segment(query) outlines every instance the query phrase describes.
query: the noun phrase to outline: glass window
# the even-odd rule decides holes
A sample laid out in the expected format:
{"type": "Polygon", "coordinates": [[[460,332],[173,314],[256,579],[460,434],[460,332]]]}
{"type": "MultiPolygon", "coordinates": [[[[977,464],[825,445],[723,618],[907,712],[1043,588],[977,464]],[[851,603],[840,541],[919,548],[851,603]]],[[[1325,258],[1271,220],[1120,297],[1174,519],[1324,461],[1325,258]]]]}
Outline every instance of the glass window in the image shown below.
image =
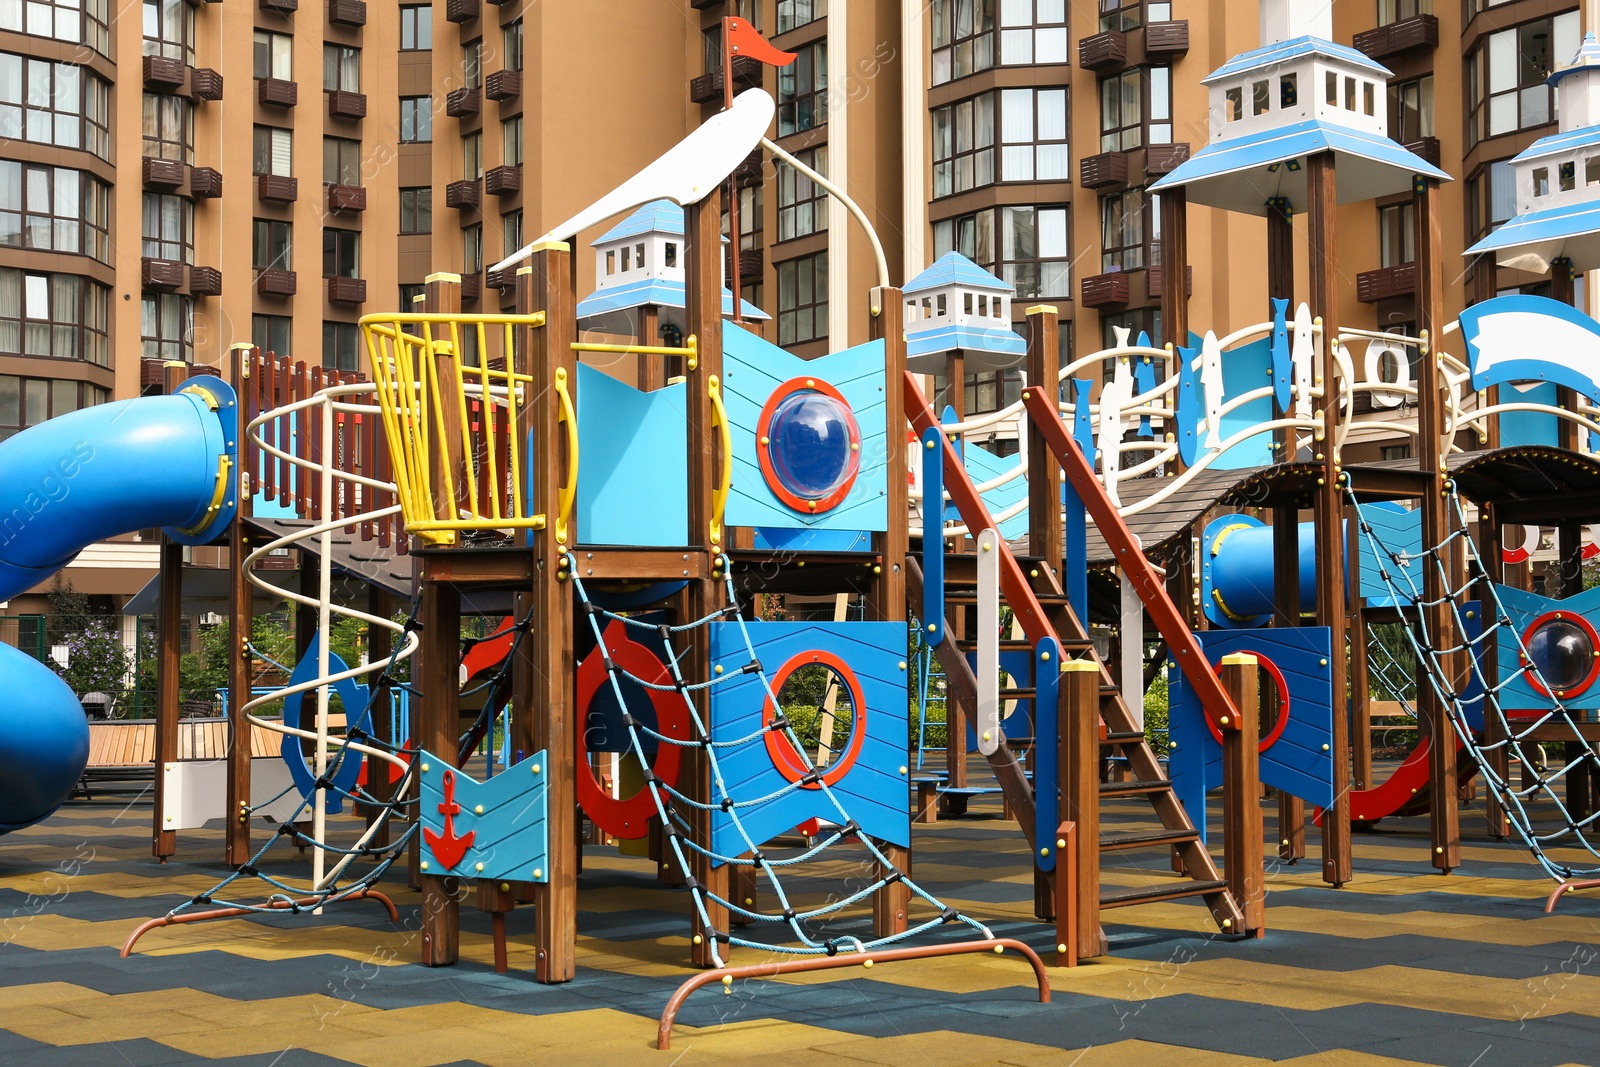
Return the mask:
{"type": "Polygon", "coordinates": [[[281,357],[287,357],[291,354],[292,320],[289,316],[267,315],[256,314],[252,316],[252,343],[264,353],[272,353],[281,357]]]}
{"type": "Polygon", "coordinates": [[[193,363],[193,305],[189,297],[165,293],[142,293],[141,298],[141,324],[142,358],[193,363]]]}
{"type": "Polygon", "coordinates": [[[58,63],[0,52],[0,140],[20,140],[66,148],[87,149],[102,158],[109,158],[109,86],[95,75],[72,63],[58,63]]]}
{"type": "Polygon", "coordinates": [[[1099,28],[1101,32],[1120,31],[1127,31],[1138,28],[1141,24],[1142,8],[1142,0],[1100,0],[1099,28]]]}
{"type": "Polygon", "coordinates": [[[484,171],[482,152],[482,141],[481,132],[473,132],[462,137],[464,172],[465,181],[474,181],[482,178],[484,171]]]}
{"type": "Polygon", "coordinates": [[[108,400],[107,390],[78,381],[27,378],[5,375],[0,377],[0,440],[4,440],[25,429],[51,418],[86,407],[104,403],[108,400]]]}
{"type": "MultiPolygon", "coordinates": [[[[1172,139],[1171,72],[1169,67],[1151,67],[1131,70],[1101,80],[1101,152],[1126,151],[1147,144],[1170,144],[1172,139]]],[[[1243,89],[1229,89],[1226,94],[1229,121],[1243,116],[1243,89]]],[[[1264,82],[1259,84],[1262,93],[1267,93],[1264,82]]]]}
{"type": "Polygon", "coordinates": [[[524,162],[523,153],[523,119],[521,115],[503,121],[503,156],[505,165],[519,165],[524,162]]]}
{"type": "Polygon", "coordinates": [[[180,196],[147,192],[143,194],[142,243],[141,255],[150,258],[177,261],[188,263],[193,261],[193,202],[180,196]]]}
{"type": "Polygon", "coordinates": [[[778,344],[793,345],[826,338],[828,333],[828,278],[827,255],[825,251],[808,257],[780,262],[776,267],[778,291],[778,344]]]}
{"type": "MultiPolygon", "coordinates": [[[[1064,0],[1000,0],[1001,46],[1000,62],[1005,65],[1048,64],[1056,65],[1069,63],[1069,47],[1064,0]]],[[[1101,0],[1106,4],[1114,0],[1101,0]]],[[[1136,13],[1137,0],[1133,0],[1136,13]]]]}
{"type": "Polygon", "coordinates": [[[1021,368],[1002,370],[991,370],[965,375],[964,415],[976,415],[998,410],[1020,399],[1024,375],[1021,368]]]}
{"type": "Polygon", "coordinates": [[[254,77],[284,80],[293,80],[292,52],[293,38],[289,35],[256,29],[254,33],[254,77]]]}
{"type": "Polygon", "coordinates": [[[323,366],[326,370],[353,373],[358,370],[360,334],[356,323],[324,321],[323,326],[323,366]]]}
{"type": "Polygon", "coordinates": [[[1378,0],[1379,25],[1384,26],[1421,15],[1432,14],[1433,10],[1432,0],[1378,0]]]}
{"type": "Polygon", "coordinates": [[[1156,307],[1125,310],[1105,309],[1100,317],[1102,332],[1102,346],[1110,349],[1115,343],[1117,326],[1128,329],[1130,339],[1136,339],[1142,331],[1150,338],[1153,345],[1160,346],[1163,342],[1160,308],[1156,307]]]}
{"type": "Polygon", "coordinates": [[[483,269],[483,239],[482,224],[478,223],[463,228],[463,274],[475,274],[483,269]]]}
{"type": "Polygon", "coordinates": [[[945,196],[993,183],[996,177],[994,151],[995,135],[994,94],[986,94],[932,110],[934,197],[945,196]]]}
{"type": "Polygon", "coordinates": [[[1416,223],[1415,206],[1411,201],[1378,208],[1380,235],[1380,266],[1386,268],[1414,262],[1416,223]]]}
{"type": "Polygon", "coordinates": [[[188,99],[170,94],[145,93],[143,97],[143,156],[186,163],[193,162],[193,138],[192,105],[188,99]]]}
{"type": "Polygon", "coordinates": [[[462,87],[470,89],[482,87],[482,38],[462,42],[462,87]]]}
{"type": "MultiPolygon", "coordinates": [[[[784,161],[776,160],[776,175],[778,186],[778,241],[784,241],[822,231],[827,228],[827,195],[824,190],[784,161]]],[[[827,146],[819,146],[809,151],[795,154],[801,162],[820,175],[827,177],[827,146]]]]}
{"type": "Polygon", "coordinates": [[[1415,79],[1391,84],[1388,88],[1388,124],[1391,138],[1403,144],[1409,144],[1435,135],[1433,76],[1431,74],[1415,79]]]}
{"type": "Polygon", "coordinates": [[[292,176],[292,130],[257,125],[254,129],[253,160],[253,173],[259,175],[292,176]]]}
{"type": "Polygon", "coordinates": [[[431,233],[431,187],[409,187],[400,189],[400,220],[399,233],[404,234],[424,234],[431,233]]]}
{"type": "MultiPolygon", "coordinates": [[[[194,7],[183,0],[143,0],[143,55],[157,55],[180,60],[192,66],[194,61],[194,7]]],[[[46,6],[29,0],[29,8],[43,8],[46,6]]]]}
{"type": "Polygon", "coordinates": [[[777,19],[776,32],[780,34],[825,17],[827,13],[827,0],[777,0],[777,19]]]}
{"type": "Polygon", "coordinates": [[[1494,226],[1509,219],[1516,212],[1516,198],[1514,174],[1510,160],[1498,160],[1485,165],[1468,179],[1466,192],[1469,238],[1475,241],[1494,226]]]}
{"type": "Polygon", "coordinates": [[[1068,148],[1068,120],[1067,89],[1055,89],[1007,89],[1000,92],[1000,137],[1002,145],[1000,176],[1002,181],[1070,181],[1070,154],[1068,148]]]}
{"type": "Polygon", "coordinates": [[[502,215],[502,256],[507,257],[520,250],[524,246],[523,227],[523,211],[519,209],[502,215]]]}
{"type": "Polygon", "coordinates": [[[990,209],[934,223],[935,257],[955,250],[1014,285],[1018,298],[1070,297],[1070,245],[1068,209],[1064,206],[1040,206],[1022,205],[990,209]]]}
{"type": "Polygon", "coordinates": [[[292,223],[277,220],[255,219],[254,226],[252,266],[257,270],[272,269],[292,269],[292,223]]]}
{"type": "Polygon", "coordinates": [[[404,51],[431,50],[431,5],[402,5],[400,9],[401,37],[400,49],[404,51]]]}
{"type": "Polygon", "coordinates": [[[401,97],[400,102],[400,143],[424,143],[431,142],[431,121],[432,113],[431,96],[420,96],[416,97],[401,97]]]}
{"type": "Polygon", "coordinates": [[[0,160],[0,246],[83,254],[109,264],[109,189],[95,179],[74,169],[24,163],[14,160],[0,160]]]}
{"type": "Polygon", "coordinates": [[[360,278],[359,261],[359,232],[328,227],[323,229],[323,277],[360,278]]]}
{"type": "Polygon", "coordinates": [[[778,114],[779,136],[785,136],[823,125],[827,120],[827,48],[825,40],[798,49],[796,61],[779,69],[778,114]]]}
{"type": "Polygon", "coordinates": [[[324,44],[324,90],[359,93],[361,89],[360,62],[361,49],[335,44],[324,44]]]}
{"type": "Polygon", "coordinates": [[[80,360],[102,366],[111,365],[108,342],[109,289],[76,275],[31,272],[15,269],[0,269],[0,354],[80,360]]]}
{"type": "Polygon", "coordinates": [[[400,300],[399,307],[404,311],[420,311],[419,298],[425,297],[426,285],[420,283],[400,285],[400,300]]]}
{"type": "Polygon", "coordinates": [[[1107,272],[1136,270],[1145,267],[1145,238],[1146,198],[1143,190],[1133,189],[1101,198],[1102,244],[1102,270],[1107,272]]]}
{"type": "Polygon", "coordinates": [[[994,8],[996,0],[932,0],[929,11],[933,42],[932,84],[938,85],[993,67],[995,60],[994,8]]]}
{"type": "Polygon", "coordinates": [[[361,184],[361,144],[359,140],[324,136],[324,183],[357,187],[361,184]]]}
{"type": "Polygon", "coordinates": [[[27,35],[46,37],[66,42],[87,44],[100,54],[109,57],[108,0],[33,0],[0,0],[0,30],[27,35]]]}
{"type": "Polygon", "coordinates": [[[519,19],[503,28],[503,69],[519,71],[523,69],[523,21],[519,19]]]}
{"type": "Polygon", "coordinates": [[[1555,121],[1555,94],[1544,82],[1551,71],[1574,55],[1579,43],[1579,13],[1575,11],[1537,20],[1486,35],[1466,60],[1469,147],[1483,139],[1543,125],[1555,121]]]}

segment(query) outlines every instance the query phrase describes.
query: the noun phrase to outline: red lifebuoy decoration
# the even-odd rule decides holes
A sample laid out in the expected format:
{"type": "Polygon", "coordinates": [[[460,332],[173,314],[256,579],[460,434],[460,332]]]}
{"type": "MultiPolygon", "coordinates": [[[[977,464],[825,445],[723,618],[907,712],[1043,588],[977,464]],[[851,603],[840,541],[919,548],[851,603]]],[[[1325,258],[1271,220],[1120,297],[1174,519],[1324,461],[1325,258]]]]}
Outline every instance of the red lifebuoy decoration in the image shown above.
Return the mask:
{"type": "MultiPolygon", "coordinates": [[[[1274,680],[1279,698],[1279,712],[1270,731],[1259,739],[1258,752],[1264,752],[1274,744],[1283,733],[1291,715],[1291,701],[1289,687],[1282,672],[1275,662],[1264,654],[1250,650],[1241,650],[1255,657],[1260,668],[1274,680]]],[[[1208,713],[1204,717],[1208,730],[1220,745],[1223,740],[1220,728],[1208,713]]],[[[1215,668],[1220,675],[1220,666],[1215,668]]]]}
{"type": "MultiPolygon", "coordinates": [[[[826,651],[814,650],[792,656],[771,677],[771,690],[773,694],[779,693],[784,682],[795,669],[817,663],[832,669],[847,688],[853,717],[850,741],[840,758],[829,765],[821,780],[822,784],[834,785],[847,774],[857,760],[865,738],[867,710],[860,683],[850,668],[838,657],[826,651]]],[[[764,739],[769,756],[775,768],[790,782],[800,782],[808,771],[810,765],[781,731],[765,730],[764,739]]],[[[763,707],[763,726],[769,726],[776,716],[778,710],[769,697],[763,707]]],[[[819,783],[811,783],[801,788],[818,789],[819,783]]]]}
{"type": "MultiPolygon", "coordinates": [[[[576,738],[578,769],[576,780],[578,799],[585,814],[614,839],[637,839],[646,836],[650,818],[658,814],[656,804],[648,785],[626,798],[611,797],[597,778],[590,760],[585,725],[592,700],[610,683],[599,647],[581,662],[577,674],[578,729],[576,738]]],[[[634,676],[662,686],[673,682],[667,668],[649,649],[631,639],[623,622],[613,619],[604,630],[604,644],[616,666],[634,676]]],[[[683,697],[676,692],[646,691],[656,714],[656,731],[663,736],[682,741],[690,740],[690,723],[683,697]]],[[[659,741],[651,769],[665,785],[676,786],[683,753],[682,746],[659,741]]]]}

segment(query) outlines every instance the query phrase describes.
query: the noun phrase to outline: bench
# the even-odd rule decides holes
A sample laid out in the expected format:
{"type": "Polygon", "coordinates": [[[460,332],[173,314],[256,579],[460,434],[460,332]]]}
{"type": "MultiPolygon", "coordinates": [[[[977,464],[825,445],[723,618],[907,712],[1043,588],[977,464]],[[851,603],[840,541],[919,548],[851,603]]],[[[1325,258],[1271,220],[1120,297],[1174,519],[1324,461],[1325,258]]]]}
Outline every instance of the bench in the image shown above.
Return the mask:
{"type": "MultiPolygon", "coordinates": [[[[155,720],[110,720],[89,722],[90,741],[88,763],[79,783],[77,794],[92,800],[91,783],[121,783],[125,787],[136,784],[139,792],[155,777],[155,720]]],[[[178,760],[209,760],[225,758],[228,752],[229,724],[225,718],[181,719],[178,724],[178,760]]],[[[280,751],[282,734],[252,723],[251,732],[251,757],[274,757],[280,751]]],[[[101,792],[124,791],[101,788],[101,792]]]]}

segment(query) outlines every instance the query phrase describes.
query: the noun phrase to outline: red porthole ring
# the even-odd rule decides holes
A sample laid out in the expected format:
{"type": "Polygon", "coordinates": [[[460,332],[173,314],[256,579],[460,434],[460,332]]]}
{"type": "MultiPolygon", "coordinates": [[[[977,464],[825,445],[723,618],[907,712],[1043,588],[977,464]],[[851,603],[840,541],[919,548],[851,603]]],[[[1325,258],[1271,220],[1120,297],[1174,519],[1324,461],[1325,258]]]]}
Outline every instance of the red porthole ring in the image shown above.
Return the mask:
{"type": "MultiPolygon", "coordinates": [[[[1248,650],[1234,650],[1255,657],[1260,668],[1272,678],[1276,686],[1280,701],[1279,713],[1271,730],[1259,740],[1258,753],[1267,751],[1281,736],[1290,718],[1292,702],[1287,682],[1280,668],[1268,656],[1248,650]]],[[[1218,744],[1222,744],[1222,735],[1219,727],[1208,713],[1202,712],[1206,726],[1218,744]]],[[[1214,668],[1220,675],[1220,666],[1214,668]]]]}
{"type": "Polygon", "coordinates": [[[757,420],[757,455],[766,485],[782,503],[800,514],[821,514],[839,505],[848,495],[859,472],[862,435],[849,402],[830,384],[815,378],[793,378],[773,389],[757,420]]]}
{"type": "Polygon", "coordinates": [[[1564,610],[1548,612],[1534,619],[1522,635],[1519,657],[1521,665],[1537,667],[1527,673],[1527,681],[1534,690],[1544,696],[1562,699],[1578,696],[1590,688],[1600,674],[1600,637],[1591,623],[1580,614],[1564,610]]]}
{"type": "MultiPolygon", "coordinates": [[[[840,758],[831,764],[821,778],[821,784],[832,786],[842,779],[854,765],[864,744],[867,710],[859,681],[850,668],[838,657],[826,651],[812,650],[791,657],[771,677],[770,686],[772,695],[765,700],[763,711],[763,726],[770,726],[777,713],[773,697],[780,692],[784,682],[793,671],[804,666],[819,664],[832,669],[846,686],[851,702],[853,717],[850,741],[840,758]]],[[[801,782],[809,770],[808,761],[795,750],[786,733],[767,729],[764,738],[769,756],[775,768],[791,783],[801,782]]],[[[819,783],[812,783],[802,788],[818,789],[819,783]]]]}
{"type": "MultiPolygon", "coordinates": [[[[589,756],[586,724],[590,706],[597,693],[610,684],[601,650],[597,648],[579,664],[576,687],[579,715],[576,743],[579,768],[576,777],[577,796],[584,813],[611,836],[620,839],[638,839],[647,835],[649,820],[659,813],[648,785],[626,798],[611,797],[596,777],[589,756]]],[[[672,679],[665,665],[644,646],[630,639],[622,622],[614,620],[605,628],[605,646],[617,668],[653,684],[672,685],[672,679]]],[[[675,692],[646,691],[656,714],[656,731],[663,736],[681,741],[690,740],[690,720],[682,697],[675,692]]],[[[660,740],[651,769],[665,786],[676,786],[684,747],[660,740]]]]}

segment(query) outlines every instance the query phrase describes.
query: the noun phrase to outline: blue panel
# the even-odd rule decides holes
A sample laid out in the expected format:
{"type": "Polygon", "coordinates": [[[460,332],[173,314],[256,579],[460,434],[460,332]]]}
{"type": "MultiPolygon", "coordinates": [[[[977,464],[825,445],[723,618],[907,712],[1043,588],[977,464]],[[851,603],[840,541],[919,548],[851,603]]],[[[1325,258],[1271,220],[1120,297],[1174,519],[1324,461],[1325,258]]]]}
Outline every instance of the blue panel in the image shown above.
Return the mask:
{"type": "Polygon", "coordinates": [[[938,645],[943,639],[942,629],[945,619],[944,594],[944,542],[942,534],[943,467],[944,454],[942,433],[937,427],[929,427],[920,436],[923,501],[923,601],[920,617],[928,645],[938,645]]]}
{"type": "MultiPolygon", "coordinates": [[[[1251,653],[1273,662],[1282,673],[1289,690],[1290,713],[1280,737],[1260,755],[1261,780],[1266,784],[1326,808],[1333,799],[1332,715],[1332,689],[1328,666],[1332,637],[1327,627],[1289,627],[1231,631],[1206,631],[1195,634],[1213,666],[1231,653],[1251,653]]],[[[1206,792],[1221,784],[1221,747],[1206,725],[1197,696],[1169,659],[1169,771],[1176,793],[1205,839],[1204,797],[1206,792]]]]}
{"type": "Polygon", "coordinates": [[[1185,466],[1193,465],[1197,457],[1199,444],[1197,431],[1199,422],[1205,413],[1200,398],[1198,375],[1194,365],[1199,353],[1198,343],[1189,348],[1180,346],[1176,349],[1179,359],[1179,383],[1177,389],[1175,417],[1177,425],[1176,441],[1181,459],[1185,466]]]}
{"type": "MultiPolygon", "coordinates": [[[[1410,604],[1412,597],[1406,592],[1410,587],[1407,579],[1395,574],[1396,564],[1388,553],[1404,553],[1409,559],[1420,559],[1422,551],[1420,511],[1410,510],[1396,502],[1377,502],[1360,507],[1361,520],[1372,529],[1372,535],[1383,551],[1382,557],[1364,533],[1356,539],[1358,543],[1361,595],[1369,607],[1388,607],[1410,604]],[[1389,580],[1384,577],[1385,572],[1393,576],[1389,580]]],[[[1419,568],[1411,578],[1421,588],[1422,576],[1419,568]]]]}
{"type": "MultiPolygon", "coordinates": [[[[1528,710],[1547,710],[1554,707],[1553,699],[1534,689],[1525,673],[1519,674],[1520,639],[1538,617],[1555,611],[1578,616],[1600,629],[1600,586],[1566,599],[1555,599],[1497,584],[1496,591],[1509,624],[1496,633],[1498,676],[1505,683],[1499,694],[1500,706],[1507,711],[1528,710]]],[[[1600,708],[1600,685],[1591,685],[1588,689],[1562,698],[1563,707],[1573,710],[1589,710],[1600,708]]]]}
{"type": "MultiPolygon", "coordinates": [[[[1036,783],[1054,783],[1059,781],[1059,679],[1062,660],[1060,646],[1054,639],[1047,637],[1040,640],[1032,654],[1039,711],[1035,751],[1034,779],[1036,783]]],[[[1056,865],[1055,835],[1061,821],[1058,788],[1036,789],[1036,815],[1035,838],[1039,848],[1035,862],[1040,870],[1053,870],[1056,865]]]]}
{"type": "MultiPolygon", "coordinates": [[[[1507,411],[1498,416],[1501,448],[1523,445],[1559,446],[1558,418],[1553,414],[1528,411],[1507,411]]],[[[1499,403],[1529,403],[1559,406],[1559,386],[1552,382],[1543,382],[1529,386],[1520,384],[1506,383],[1500,385],[1499,403]]]]}
{"type": "MultiPolygon", "coordinates": [[[[732,324],[723,324],[725,388],[724,399],[731,427],[734,459],[733,484],[727,506],[726,523],[731,526],[788,527],[882,531],[887,529],[885,434],[889,421],[884,408],[884,343],[878,340],[807,362],[732,324]],[[757,450],[760,415],[770,396],[784,383],[795,378],[820,380],[834,387],[847,401],[861,432],[860,467],[848,495],[836,507],[814,514],[789,507],[770,490],[760,467],[757,450]]],[[[901,422],[897,412],[894,422],[898,433],[901,422]]]]}
{"type": "MultiPolygon", "coordinates": [[[[1272,343],[1269,337],[1242,346],[1225,350],[1222,355],[1223,404],[1232,398],[1260,388],[1272,369],[1272,343]]],[[[1268,465],[1273,462],[1271,433],[1264,432],[1240,442],[1222,454],[1210,464],[1212,469],[1235,469],[1268,465]]],[[[1222,416],[1219,434],[1225,442],[1238,433],[1274,419],[1272,397],[1263,397],[1238,407],[1222,416]]]]}
{"type": "Polygon", "coordinates": [[[756,527],[752,541],[755,548],[795,552],[869,552],[871,548],[871,534],[866,530],[844,530],[756,527]]]}
{"type": "Polygon", "coordinates": [[[1292,378],[1293,374],[1292,355],[1289,340],[1287,316],[1288,299],[1270,298],[1272,309],[1273,328],[1271,336],[1271,357],[1275,405],[1279,413],[1288,412],[1292,399],[1292,378]]]}
{"type": "Polygon", "coordinates": [[[544,749],[482,783],[425,751],[420,754],[420,810],[423,835],[421,854],[428,874],[544,883],[549,881],[547,799],[549,768],[544,749]],[[448,867],[442,860],[449,858],[449,840],[465,843],[463,858],[448,867]]]}
{"type": "MultiPolygon", "coordinates": [[[[331,686],[330,699],[337,695],[346,719],[345,734],[372,733],[369,687],[360,685],[352,678],[331,686]]],[[[302,797],[309,798],[315,790],[316,778],[312,764],[308,760],[299,737],[284,734],[280,748],[281,754],[302,797]]],[[[284,697],[283,720],[285,726],[311,731],[316,731],[316,689],[284,697]]],[[[293,670],[286,684],[291,687],[317,679],[320,654],[320,635],[314,634],[305,654],[293,670]]],[[[347,793],[355,788],[363,759],[358,753],[349,751],[332,777],[333,785],[347,793]]],[[[343,799],[339,792],[330,789],[325,795],[325,810],[329,815],[343,811],[343,799]]],[[[329,652],[329,673],[342,673],[350,669],[338,654],[329,652]]],[[[330,764],[334,753],[330,748],[330,764]]]]}
{"type": "MultiPolygon", "coordinates": [[[[1136,395],[1145,395],[1157,385],[1156,368],[1152,358],[1147,355],[1133,360],[1133,381],[1136,395]]],[[[1153,438],[1153,430],[1150,416],[1147,414],[1140,417],[1137,436],[1141,438],[1153,438]]],[[[1137,341],[1138,347],[1152,347],[1147,334],[1141,331],[1137,341]]]]}
{"type": "MultiPolygon", "coordinates": [[[[1017,457],[999,457],[973,442],[967,441],[962,451],[964,465],[969,477],[975,485],[989,481],[1015,468],[1019,461],[1017,457]]],[[[1018,476],[1011,481],[981,494],[983,501],[991,516],[998,514],[1001,510],[1027,499],[1027,480],[1018,476]]],[[[1012,540],[1026,535],[1028,524],[1028,515],[1025,507],[1015,515],[1000,522],[998,531],[1003,539],[1012,540]]]]}
{"type": "Polygon", "coordinates": [[[1492,385],[1519,382],[1540,381],[1569,386],[1592,401],[1600,401],[1600,324],[1577,308],[1546,297],[1518,294],[1493,298],[1462,310],[1459,319],[1462,335],[1466,342],[1473,389],[1480,391],[1492,385]]]}
{"type": "Polygon", "coordinates": [[[579,434],[579,472],[577,504],[577,535],[583,544],[667,546],[688,544],[685,387],[682,383],[644,393],[590,366],[578,365],[576,405],[579,434]]]}
{"type": "MultiPolygon", "coordinates": [[[[762,739],[716,751],[728,794],[738,803],[786,790],[773,800],[736,810],[741,824],[757,845],[814,817],[840,823],[853,818],[867,835],[899,845],[910,844],[908,749],[907,624],[895,622],[819,623],[747,622],[751,643],[774,691],[781,687],[780,669],[794,657],[820,651],[838,658],[856,675],[865,709],[862,742],[854,763],[829,789],[838,803],[837,808],[819,788],[792,788],[775,766],[762,739]]],[[[758,733],[762,727],[766,694],[760,675],[742,672],[750,660],[739,623],[711,623],[711,658],[724,680],[710,689],[710,729],[714,741],[734,740],[758,733]]],[[[712,812],[712,851],[734,857],[748,850],[730,813],[712,812]]],[[[835,767],[846,755],[835,756],[835,767]]]]}
{"type": "Polygon", "coordinates": [[[1091,409],[1091,392],[1093,383],[1090,379],[1074,378],[1070,383],[1073,394],[1074,414],[1072,435],[1082,453],[1090,457],[1090,462],[1094,463],[1098,458],[1091,409]]]}

